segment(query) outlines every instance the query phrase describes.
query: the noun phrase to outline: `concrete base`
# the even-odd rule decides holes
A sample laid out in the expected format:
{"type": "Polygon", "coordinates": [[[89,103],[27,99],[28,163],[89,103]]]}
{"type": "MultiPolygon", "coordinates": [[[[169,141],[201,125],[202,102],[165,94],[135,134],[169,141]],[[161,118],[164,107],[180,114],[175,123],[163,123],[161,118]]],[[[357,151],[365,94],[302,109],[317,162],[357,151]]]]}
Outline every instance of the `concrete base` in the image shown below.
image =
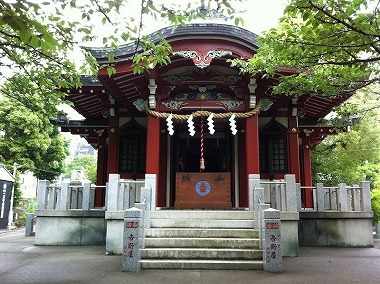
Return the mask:
{"type": "Polygon", "coordinates": [[[34,214],[37,216],[36,223],[35,245],[57,245],[80,246],[101,246],[105,244],[106,229],[104,216],[105,214],[103,210],[92,210],[88,211],[78,210],[39,210],[34,214]]]}
{"type": "Polygon", "coordinates": [[[300,224],[299,228],[300,242],[300,246],[323,247],[373,247],[373,229],[372,222],[373,212],[333,212],[300,212],[300,224]]]}
{"type": "Polygon", "coordinates": [[[281,226],[282,253],[282,256],[295,257],[299,256],[299,243],[298,232],[299,216],[299,212],[280,212],[281,226]]]}
{"type": "Polygon", "coordinates": [[[122,254],[123,247],[124,219],[124,211],[114,212],[107,211],[105,215],[107,229],[106,230],[106,252],[109,254],[122,254]]]}

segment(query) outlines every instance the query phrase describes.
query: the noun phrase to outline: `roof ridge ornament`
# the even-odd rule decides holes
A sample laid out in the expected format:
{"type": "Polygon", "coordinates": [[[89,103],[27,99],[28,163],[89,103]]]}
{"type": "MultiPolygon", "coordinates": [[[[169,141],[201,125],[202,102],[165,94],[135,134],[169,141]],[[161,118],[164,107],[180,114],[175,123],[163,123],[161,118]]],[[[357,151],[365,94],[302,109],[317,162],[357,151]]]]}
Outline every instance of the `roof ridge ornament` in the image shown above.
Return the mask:
{"type": "Polygon", "coordinates": [[[205,19],[209,20],[216,19],[221,19],[225,21],[229,20],[228,19],[228,17],[223,14],[215,9],[211,9],[210,7],[206,7],[204,3],[204,0],[201,1],[201,6],[194,11],[194,13],[200,14],[204,15],[205,19]]]}
{"type": "Polygon", "coordinates": [[[193,60],[194,63],[197,67],[202,69],[208,67],[213,59],[222,57],[226,55],[232,55],[232,52],[227,50],[209,50],[205,55],[204,52],[199,52],[195,50],[183,50],[181,51],[176,51],[172,53],[175,56],[181,56],[185,58],[189,58],[193,60]]]}

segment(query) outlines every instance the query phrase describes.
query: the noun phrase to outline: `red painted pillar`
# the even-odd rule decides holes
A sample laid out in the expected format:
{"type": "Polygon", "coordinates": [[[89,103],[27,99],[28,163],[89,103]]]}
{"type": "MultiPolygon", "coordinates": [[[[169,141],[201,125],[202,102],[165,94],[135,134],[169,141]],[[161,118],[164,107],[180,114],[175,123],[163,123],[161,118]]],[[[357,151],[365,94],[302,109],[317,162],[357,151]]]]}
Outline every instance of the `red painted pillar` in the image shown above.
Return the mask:
{"type": "MultiPolygon", "coordinates": [[[[306,137],[303,139],[302,148],[302,162],[303,166],[302,168],[303,172],[302,177],[303,175],[303,181],[302,185],[307,187],[311,187],[312,185],[312,179],[311,160],[310,139],[310,137],[306,137]]],[[[313,206],[313,195],[312,190],[311,188],[307,188],[304,192],[303,200],[305,208],[312,208],[313,206]]]]}
{"type": "Polygon", "coordinates": [[[147,132],[147,140],[146,163],[146,174],[156,174],[157,178],[156,187],[156,206],[162,207],[166,205],[161,203],[163,199],[165,202],[165,188],[159,188],[160,170],[160,119],[152,116],[148,115],[147,132]]]}
{"type": "Polygon", "coordinates": [[[243,133],[239,133],[238,142],[238,149],[242,149],[240,151],[232,156],[234,158],[232,159],[237,159],[239,160],[238,169],[234,169],[239,171],[239,201],[238,199],[239,204],[234,204],[235,207],[241,206],[240,203],[240,198],[245,188],[248,188],[248,179],[246,167],[246,155],[245,151],[246,147],[246,141],[245,130],[243,133]]]}
{"type": "Polygon", "coordinates": [[[119,147],[118,135],[119,121],[118,117],[109,117],[109,137],[108,150],[107,177],[108,179],[109,174],[117,174],[118,172],[119,155],[118,151],[119,147]]]}
{"type": "Polygon", "coordinates": [[[167,169],[167,147],[168,139],[167,132],[163,132],[165,133],[160,133],[160,154],[159,158],[160,164],[159,169],[160,173],[160,177],[158,181],[158,191],[157,202],[157,206],[162,207],[166,207],[166,199],[167,169]]]}
{"type": "MultiPolygon", "coordinates": [[[[260,174],[259,161],[259,142],[258,119],[258,114],[250,117],[245,120],[246,144],[246,178],[248,181],[248,174],[260,174]]],[[[248,205],[248,187],[240,188],[240,206],[247,207],[248,205]]]]}
{"type": "Polygon", "coordinates": [[[295,176],[296,182],[299,183],[300,181],[300,164],[299,151],[298,130],[298,122],[297,117],[291,115],[288,119],[289,130],[288,133],[288,152],[289,168],[288,170],[290,174],[294,174],[295,176]]]}
{"type": "MultiPolygon", "coordinates": [[[[107,155],[105,138],[103,137],[99,137],[98,140],[98,145],[97,166],[97,178],[96,185],[105,185],[107,180],[106,173],[106,169],[107,163],[106,159],[107,155]]],[[[97,207],[103,207],[105,204],[105,188],[96,188],[95,191],[95,202],[94,206],[97,207]]]]}

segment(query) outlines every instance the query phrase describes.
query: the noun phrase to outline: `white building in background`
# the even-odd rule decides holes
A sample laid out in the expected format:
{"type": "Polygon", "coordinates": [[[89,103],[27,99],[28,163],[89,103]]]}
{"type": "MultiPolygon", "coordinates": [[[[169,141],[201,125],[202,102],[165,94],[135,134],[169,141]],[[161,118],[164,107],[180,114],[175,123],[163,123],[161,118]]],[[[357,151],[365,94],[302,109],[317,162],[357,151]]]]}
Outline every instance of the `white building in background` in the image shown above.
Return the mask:
{"type": "Polygon", "coordinates": [[[34,176],[32,172],[25,172],[27,173],[20,174],[20,178],[19,182],[20,184],[20,188],[22,192],[22,197],[27,199],[36,198],[37,196],[37,189],[38,179],[34,176]]]}

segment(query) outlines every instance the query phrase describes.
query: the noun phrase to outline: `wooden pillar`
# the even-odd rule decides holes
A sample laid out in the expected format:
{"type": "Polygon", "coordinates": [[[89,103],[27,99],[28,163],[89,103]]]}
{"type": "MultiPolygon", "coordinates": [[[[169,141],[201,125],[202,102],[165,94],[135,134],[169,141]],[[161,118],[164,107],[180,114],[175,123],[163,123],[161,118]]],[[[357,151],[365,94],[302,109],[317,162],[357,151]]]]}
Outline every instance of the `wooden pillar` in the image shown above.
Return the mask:
{"type": "Polygon", "coordinates": [[[160,183],[160,152],[161,154],[160,147],[160,119],[152,116],[148,115],[147,132],[147,140],[146,163],[146,174],[156,174],[157,176],[156,189],[157,187],[156,196],[156,206],[165,206],[165,204],[161,204],[163,199],[165,203],[165,188],[159,187],[160,183]]]}
{"type": "MultiPolygon", "coordinates": [[[[302,185],[307,187],[311,187],[312,185],[312,179],[311,160],[310,139],[310,137],[305,137],[304,139],[303,137],[302,150],[301,148],[302,154],[302,174],[303,180],[302,185]]],[[[312,208],[313,206],[313,193],[311,188],[307,188],[304,192],[303,197],[304,206],[307,208],[312,208]]]]}
{"type": "MultiPolygon", "coordinates": [[[[105,137],[102,136],[98,138],[98,145],[97,166],[97,176],[96,185],[100,185],[102,186],[106,184],[107,176],[106,177],[107,161],[107,157],[106,144],[105,137]]],[[[95,207],[103,207],[105,204],[105,188],[96,188],[95,191],[95,207]]]]}
{"type": "Polygon", "coordinates": [[[109,137],[108,150],[107,177],[111,174],[118,174],[119,152],[118,130],[119,126],[119,121],[118,117],[109,117],[109,137]]]}
{"type": "Polygon", "coordinates": [[[239,133],[238,144],[238,149],[237,153],[234,151],[233,159],[238,159],[239,163],[238,165],[239,167],[238,172],[239,170],[239,195],[238,204],[233,204],[233,206],[237,207],[241,207],[240,200],[241,196],[245,190],[246,188],[248,191],[248,177],[246,167],[247,166],[246,159],[246,141],[245,130],[244,133],[239,133]]]}
{"type": "MultiPolygon", "coordinates": [[[[259,161],[259,142],[258,119],[258,114],[250,117],[246,119],[245,125],[246,139],[246,180],[249,174],[260,174],[259,161]]],[[[248,207],[248,187],[243,187],[245,188],[240,188],[240,206],[248,207]]]]}
{"type": "Polygon", "coordinates": [[[298,120],[296,116],[290,116],[288,119],[289,130],[288,133],[288,154],[289,166],[288,170],[290,174],[294,174],[296,179],[296,182],[299,183],[300,181],[300,163],[299,152],[298,131],[298,120]]]}

